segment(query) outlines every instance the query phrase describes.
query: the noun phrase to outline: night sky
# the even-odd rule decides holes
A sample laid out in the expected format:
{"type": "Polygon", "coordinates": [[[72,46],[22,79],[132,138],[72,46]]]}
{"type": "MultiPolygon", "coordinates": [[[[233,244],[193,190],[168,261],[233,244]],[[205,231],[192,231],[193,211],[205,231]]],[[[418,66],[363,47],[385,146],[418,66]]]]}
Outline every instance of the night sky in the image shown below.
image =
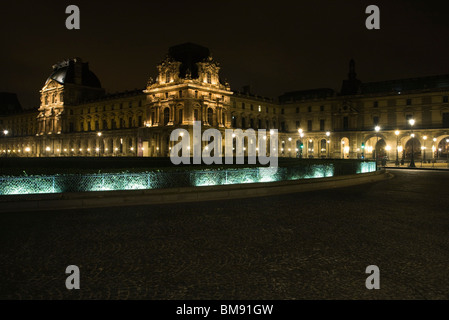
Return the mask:
{"type": "Polygon", "coordinates": [[[170,46],[186,42],[193,42],[208,47],[222,67],[221,76],[227,79],[233,89],[240,89],[243,85],[250,84],[253,92],[263,96],[275,97],[288,91],[327,87],[339,90],[343,79],[347,76],[349,60],[354,57],[359,80],[366,82],[449,73],[449,1],[413,1],[415,0],[373,1],[350,0],[280,1],[137,1],[133,0],[121,1],[27,1],[15,0],[1,3],[0,21],[2,46],[0,52],[0,92],[16,92],[24,108],[37,108],[39,103],[39,91],[50,74],[52,65],[66,58],[80,57],[89,64],[107,92],[112,92],[143,88],[150,76],[155,77],[157,64],[163,59],[170,46]],[[371,4],[379,5],[381,13],[381,30],[370,30],[365,29],[365,8],[371,4]],[[71,4],[79,5],[81,13],[81,30],[67,30],[65,8],[71,4]]]}

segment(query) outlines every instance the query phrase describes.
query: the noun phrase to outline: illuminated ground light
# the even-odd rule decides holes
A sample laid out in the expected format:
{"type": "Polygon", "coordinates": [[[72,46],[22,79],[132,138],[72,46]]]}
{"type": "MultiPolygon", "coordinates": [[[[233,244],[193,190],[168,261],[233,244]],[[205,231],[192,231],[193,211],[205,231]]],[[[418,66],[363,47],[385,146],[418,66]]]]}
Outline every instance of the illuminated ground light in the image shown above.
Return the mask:
{"type": "MultiPolygon", "coordinates": [[[[107,174],[66,175],[44,176],[10,177],[0,177],[0,195],[27,194],[98,191],[129,190],[135,190],[195,186],[205,186],[273,182],[285,180],[294,180],[330,177],[334,176],[334,164],[323,164],[300,167],[283,168],[285,167],[275,168],[268,167],[218,170],[212,169],[208,170],[177,173],[159,172],[107,174]]],[[[355,173],[366,173],[376,171],[376,162],[361,162],[355,173]]]]}
{"type": "Polygon", "coordinates": [[[360,162],[360,167],[358,168],[356,173],[358,174],[363,173],[367,173],[376,171],[376,163],[374,162],[362,162],[361,164],[360,162]]]}

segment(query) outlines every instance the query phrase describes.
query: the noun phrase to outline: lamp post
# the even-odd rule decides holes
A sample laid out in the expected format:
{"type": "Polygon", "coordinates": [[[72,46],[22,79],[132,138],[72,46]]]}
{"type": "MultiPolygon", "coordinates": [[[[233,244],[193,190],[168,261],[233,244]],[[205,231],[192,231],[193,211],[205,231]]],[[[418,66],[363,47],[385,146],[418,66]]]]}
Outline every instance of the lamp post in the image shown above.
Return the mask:
{"type": "MultiPolygon", "coordinates": [[[[435,153],[436,149],[435,145],[432,145],[432,155],[433,153],[432,167],[434,167],[435,161],[435,153]]],[[[437,139],[435,138],[433,138],[434,143],[435,143],[437,139]]]]}
{"type": "Polygon", "coordinates": [[[409,123],[411,127],[411,135],[412,141],[411,139],[412,144],[412,148],[411,161],[409,167],[411,168],[415,168],[416,166],[414,160],[414,142],[413,125],[415,124],[415,120],[410,118],[409,123]]]}
{"type": "Polygon", "coordinates": [[[424,139],[423,144],[424,144],[423,151],[423,161],[425,164],[426,160],[426,144],[427,136],[423,136],[423,141],[424,139]]]}
{"type": "Polygon", "coordinates": [[[9,132],[8,130],[4,130],[3,133],[4,133],[5,141],[5,149],[6,147],[5,152],[6,150],[5,154],[5,157],[7,157],[8,153],[7,138],[7,136],[9,132]]]}
{"type": "Polygon", "coordinates": [[[303,142],[302,140],[304,137],[303,129],[298,129],[298,133],[299,133],[301,139],[300,152],[300,159],[302,159],[303,155],[303,142]]]}
{"type": "Polygon", "coordinates": [[[376,164],[377,166],[378,160],[378,154],[377,150],[378,140],[378,132],[380,131],[380,127],[378,126],[375,127],[376,135],[376,145],[374,149],[375,154],[376,164]]]}
{"type": "Polygon", "coordinates": [[[98,155],[99,158],[100,156],[101,149],[100,144],[100,139],[102,135],[102,132],[97,132],[98,139],[97,140],[98,149],[97,147],[98,155]]]}
{"type": "Polygon", "coordinates": [[[399,161],[398,157],[399,153],[399,136],[400,132],[401,131],[397,130],[395,132],[397,142],[396,147],[396,158],[395,165],[398,166],[399,166],[399,161]]]}
{"type": "Polygon", "coordinates": [[[331,134],[328,130],[326,133],[327,138],[327,142],[326,140],[327,144],[328,154],[328,158],[330,158],[330,134],[331,134]]]}
{"type": "Polygon", "coordinates": [[[446,149],[447,159],[448,169],[449,167],[449,151],[448,149],[449,139],[446,139],[446,149]]]}

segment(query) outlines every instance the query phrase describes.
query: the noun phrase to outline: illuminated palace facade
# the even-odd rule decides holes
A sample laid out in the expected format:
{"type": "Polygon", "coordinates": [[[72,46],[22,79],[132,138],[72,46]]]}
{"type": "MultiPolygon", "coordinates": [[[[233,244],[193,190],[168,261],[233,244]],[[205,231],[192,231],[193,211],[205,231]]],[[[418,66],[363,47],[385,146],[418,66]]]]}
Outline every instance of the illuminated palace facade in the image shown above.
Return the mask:
{"type": "Polygon", "coordinates": [[[276,100],[255,95],[247,88],[241,92],[231,91],[230,85],[219,78],[220,66],[211,56],[207,48],[192,44],[183,44],[169,48],[168,56],[157,66],[158,73],[155,80],[150,78],[145,89],[115,94],[106,94],[99,81],[88,65],[78,58],[66,60],[53,66],[53,71],[41,90],[41,101],[38,109],[23,112],[14,94],[2,93],[0,103],[1,155],[35,157],[52,156],[124,156],[167,157],[174,142],[169,141],[170,133],[176,128],[192,129],[193,121],[201,121],[203,130],[215,128],[221,131],[227,128],[254,129],[279,129],[279,147],[277,151],[281,157],[334,158],[372,158],[377,150],[378,155],[395,159],[397,149],[399,158],[409,158],[413,149],[416,157],[430,159],[444,157],[448,155],[449,123],[449,75],[369,83],[363,83],[356,78],[354,61],[350,62],[348,78],[343,81],[340,93],[327,88],[285,93],[276,100]],[[409,119],[414,119],[415,123],[411,127],[409,119]]]}

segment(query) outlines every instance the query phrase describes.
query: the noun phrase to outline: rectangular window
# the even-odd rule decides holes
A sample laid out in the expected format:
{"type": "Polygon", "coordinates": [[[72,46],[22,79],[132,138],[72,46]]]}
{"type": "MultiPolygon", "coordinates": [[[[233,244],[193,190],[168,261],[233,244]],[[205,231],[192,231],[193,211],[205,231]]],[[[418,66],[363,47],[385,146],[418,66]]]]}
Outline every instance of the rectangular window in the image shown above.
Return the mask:
{"type": "Polygon", "coordinates": [[[379,117],[378,116],[374,116],[373,118],[373,122],[374,126],[377,126],[379,123],[379,117]]]}
{"type": "Polygon", "coordinates": [[[299,113],[299,107],[296,107],[296,113],[299,113]]]}
{"type": "Polygon", "coordinates": [[[268,107],[266,107],[266,113],[270,112],[269,111],[268,107]]]}
{"type": "Polygon", "coordinates": [[[90,120],[87,124],[88,126],[87,130],[90,131],[91,131],[91,123],[90,120]]]}
{"type": "Polygon", "coordinates": [[[261,112],[261,106],[258,106],[258,112],[261,112]]]}
{"type": "Polygon", "coordinates": [[[281,132],[285,132],[286,131],[285,128],[285,122],[281,122],[281,132]]]}
{"type": "Polygon", "coordinates": [[[320,106],[320,111],[323,112],[324,110],[324,106],[320,106]]]}
{"type": "Polygon", "coordinates": [[[70,122],[69,127],[69,132],[74,132],[74,123],[72,122],[70,122]]]}
{"type": "Polygon", "coordinates": [[[320,131],[324,131],[325,129],[325,121],[326,120],[322,119],[320,121],[320,131]]]}
{"type": "Polygon", "coordinates": [[[299,129],[300,127],[300,121],[296,121],[296,129],[299,129]]]}
{"type": "Polygon", "coordinates": [[[106,120],[103,120],[103,130],[107,130],[108,128],[108,124],[106,120]]]}
{"type": "Polygon", "coordinates": [[[373,107],[376,108],[378,107],[378,101],[374,101],[373,103],[373,107]]]}
{"type": "Polygon", "coordinates": [[[406,122],[408,123],[410,119],[414,118],[413,117],[413,115],[409,114],[407,114],[406,117],[406,122]]]}
{"type": "Polygon", "coordinates": [[[128,126],[129,128],[133,127],[132,118],[133,117],[129,117],[128,122],[128,126]]]}
{"type": "Polygon", "coordinates": [[[407,99],[406,101],[406,105],[411,105],[412,103],[411,99],[407,99]]]}
{"type": "Polygon", "coordinates": [[[344,117],[343,120],[343,130],[348,130],[349,128],[349,119],[348,117],[344,117]]]}
{"type": "Polygon", "coordinates": [[[442,114],[443,122],[443,127],[445,128],[449,128],[449,113],[444,113],[442,114]]]}
{"type": "Polygon", "coordinates": [[[242,109],[245,109],[245,103],[242,103],[242,109]]]}
{"type": "Polygon", "coordinates": [[[308,129],[306,129],[310,132],[313,131],[313,121],[312,120],[308,120],[308,129]]]}
{"type": "Polygon", "coordinates": [[[195,109],[194,112],[194,121],[199,121],[198,113],[198,109],[195,109]]]}
{"type": "Polygon", "coordinates": [[[284,108],[281,109],[281,114],[284,114],[284,108]]]}
{"type": "Polygon", "coordinates": [[[182,124],[183,122],[183,110],[181,110],[183,109],[179,110],[179,123],[182,124]]]}
{"type": "Polygon", "coordinates": [[[312,107],[310,105],[308,108],[308,112],[312,112],[312,107]]]}
{"type": "Polygon", "coordinates": [[[95,130],[99,131],[97,130],[101,129],[99,127],[99,122],[97,121],[95,121],[95,130]]]}
{"type": "Polygon", "coordinates": [[[448,96],[443,96],[443,103],[448,103],[449,101],[448,96]]]}
{"type": "Polygon", "coordinates": [[[143,123],[142,122],[142,116],[139,116],[138,119],[138,126],[141,127],[142,127],[143,123]]]}
{"type": "Polygon", "coordinates": [[[273,108],[273,113],[276,114],[276,110],[277,109],[273,108]]]}
{"type": "Polygon", "coordinates": [[[253,107],[252,103],[250,107],[251,111],[253,111],[253,107]]]}

